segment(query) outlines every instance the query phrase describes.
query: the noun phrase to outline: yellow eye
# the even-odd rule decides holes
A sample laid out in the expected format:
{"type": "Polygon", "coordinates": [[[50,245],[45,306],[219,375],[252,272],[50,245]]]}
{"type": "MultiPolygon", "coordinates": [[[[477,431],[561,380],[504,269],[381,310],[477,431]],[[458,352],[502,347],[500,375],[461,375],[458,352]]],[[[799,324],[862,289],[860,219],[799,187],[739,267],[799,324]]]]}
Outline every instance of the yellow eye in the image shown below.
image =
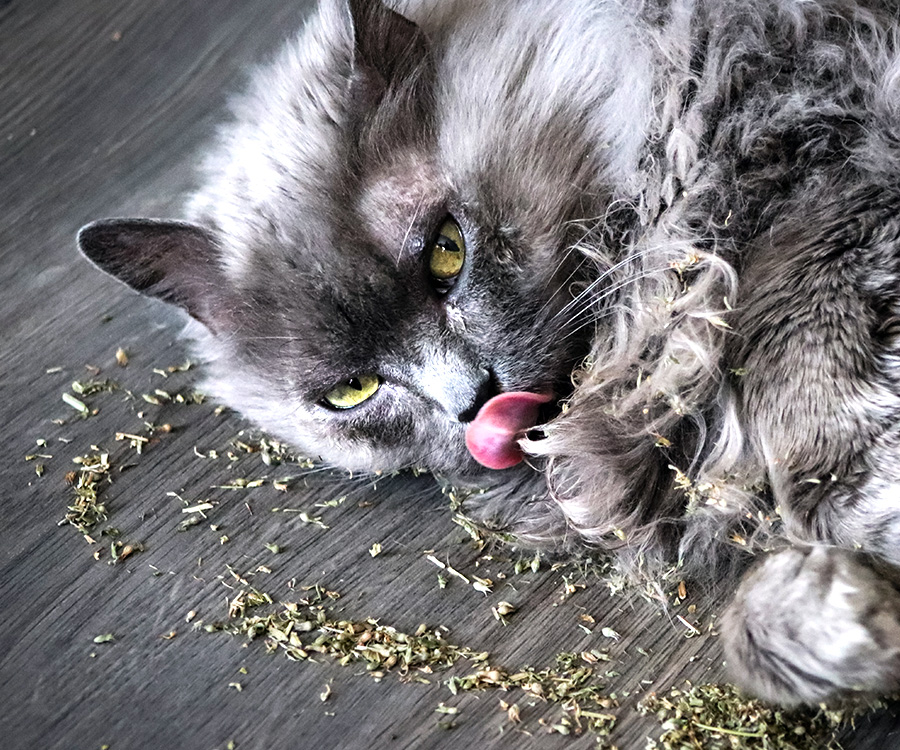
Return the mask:
{"type": "Polygon", "coordinates": [[[380,378],[372,373],[353,377],[330,390],[324,397],[326,402],[333,407],[339,409],[347,409],[357,406],[373,396],[381,384],[380,378]]]}
{"type": "Polygon", "coordinates": [[[436,279],[442,281],[450,280],[458,276],[462,269],[465,261],[465,243],[458,225],[453,219],[448,218],[441,227],[431,249],[429,260],[429,269],[432,276],[436,279]]]}

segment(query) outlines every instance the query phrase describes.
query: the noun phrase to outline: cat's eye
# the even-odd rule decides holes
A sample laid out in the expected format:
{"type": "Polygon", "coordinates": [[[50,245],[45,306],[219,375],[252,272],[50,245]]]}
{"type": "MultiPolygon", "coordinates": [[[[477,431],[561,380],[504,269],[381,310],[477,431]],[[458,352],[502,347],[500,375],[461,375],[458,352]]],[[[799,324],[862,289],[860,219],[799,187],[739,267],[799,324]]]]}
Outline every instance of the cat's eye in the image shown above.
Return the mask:
{"type": "Polygon", "coordinates": [[[376,374],[366,374],[353,377],[333,388],[325,394],[324,401],[330,406],[336,409],[349,409],[359,405],[373,396],[381,385],[381,380],[376,374]]]}
{"type": "Polygon", "coordinates": [[[448,217],[441,226],[431,247],[429,258],[429,270],[433,278],[439,282],[449,282],[460,274],[464,266],[466,253],[465,241],[458,225],[453,219],[448,217]]]}

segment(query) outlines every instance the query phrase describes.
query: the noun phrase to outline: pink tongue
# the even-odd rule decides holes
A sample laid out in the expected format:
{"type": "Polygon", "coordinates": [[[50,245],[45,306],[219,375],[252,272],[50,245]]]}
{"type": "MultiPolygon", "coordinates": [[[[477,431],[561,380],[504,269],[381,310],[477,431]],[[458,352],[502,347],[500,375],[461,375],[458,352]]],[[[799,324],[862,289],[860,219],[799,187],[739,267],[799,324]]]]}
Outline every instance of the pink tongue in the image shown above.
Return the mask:
{"type": "Polygon", "coordinates": [[[480,463],[490,469],[507,469],[517,464],[524,458],[518,442],[525,432],[537,423],[539,407],[552,399],[550,395],[526,392],[507,392],[496,396],[483,405],[475,419],[467,428],[466,437],[466,444],[473,457],[480,463]]]}

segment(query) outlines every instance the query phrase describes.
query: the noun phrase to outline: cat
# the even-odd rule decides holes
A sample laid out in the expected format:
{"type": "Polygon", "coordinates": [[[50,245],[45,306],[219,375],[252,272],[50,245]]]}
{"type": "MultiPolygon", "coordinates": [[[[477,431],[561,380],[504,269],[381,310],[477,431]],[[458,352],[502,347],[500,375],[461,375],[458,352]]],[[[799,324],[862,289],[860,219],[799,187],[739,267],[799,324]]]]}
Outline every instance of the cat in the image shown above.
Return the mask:
{"type": "Polygon", "coordinates": [[[654,576],[673,563],[695,580],[728,580],[736,591],[721,623],[728,665],[736,682],[751,694],[786,705],[837,702],[900,688],[900,15],[888,0],[438,0],[323,0],[306,25],[269,65],[259,69],[211,148],[184,221],[111,218],[81,229],[79,247],[94,264],[138,290],[188,311],[209,392],[306,454],[355,472],[423,468],[465,492],[464,511],[482,525],[526,545],[612,554],[634,576],[654,576]]]}

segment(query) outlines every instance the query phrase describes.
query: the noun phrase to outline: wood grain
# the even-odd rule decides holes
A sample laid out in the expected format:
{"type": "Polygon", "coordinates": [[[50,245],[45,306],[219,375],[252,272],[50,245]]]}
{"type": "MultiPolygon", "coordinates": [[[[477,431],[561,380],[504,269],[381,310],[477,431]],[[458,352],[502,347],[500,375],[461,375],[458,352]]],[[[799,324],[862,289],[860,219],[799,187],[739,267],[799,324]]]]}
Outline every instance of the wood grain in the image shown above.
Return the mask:
{"type": "MultiPolygon", "coordinates": [[[[692,591],[698,611],[678,610],[704,633],[693,638],[683,624],[641,596],[612,595],[606,581],[570,567],[514,574],[518,553],[503,548],[478,550],[453,520],[448,502],[427,478],[350,479],[320,471],[308,473],[284,493],[268,483],[246,491],[221,488],[235,479],[302,475],[299,465],[268,466],[233,442],[248,425],[213,405],[150,404],[140,394],[189,392],[194,372],[160,375],[153,372],[185,361],[178,316],[158,304],[136,297],[90,268],[75,252],[73,237],[80,224],[105,215],[175,215],[192,182],[197,153],[221,117],[228,93],[239,88],[248,64],[263,59],[301,23],[309,2],[214,0],[124,0],[120,2],[8,0],[0,4],[0,417],[5,439],[0,461],[2,524],[0,528],[0,744],[5,748],[223,748],[232,740],[237,748],[590,748],[596,737],[555,735],[538,721],[558,722],[562,710],[515,691],[451,694],[437,672],[426,686],[391,674],[376,683],[359,664],[343,667],[322,656],[299,664],[233,636],[194,629],[192,625],[224,620],[237,583],[228,570],[254,574],[252,584],[285,601],[302,597],[304,586],[321,585],[342,594],[333,604],[335,618],[378,620],[409,632],[422,623],[446,627],[449,641],[492,653],[491,662],[510,668],[551,666],[559,651],[608,650],[606,689],[620,701],[614,741],[621,749],[642,748],[660,725],[636,713],[634,702],[650,690],[722,678],[721,652],[714,636],[716,603],[692,591]],[[109,450],[114,470],[104,497],[110,515],[91,546],[73,528],[57,525],[73,495],[64,478],[93,444],[109,450]],[[121,388],[86,399],[99,413],[83,420],[60,399],[72,381],[95,377],[115,379],[121,388]],[[451,575],[443,589],[426,550],[464,573],[494,580],[491,594],[480,593],[451,575]],[[142,544],[144,550],[113,566],[104,527],[116,527],[123,542],[142,544]],[[115,432],[146,433],[146,422],[171,424],[137,455],[115,432]],[[204,522],[179,533],[185,503],[212,502],[204,522]],[[453,729],[440,729],[440,702],[459,707],[453,729]],[[490,612],[503,599],[518,607],[505,627],[490,612]],[[523,723],[509,723],[499,701],[519,704],[523,723]],[[114,363],[119,346],[130,353],[125,369],[114,363]],[[303,522],[300,509],[329,527],[303,522]],[[108,632],[116,639],[99,645],[92,639],[108,632]],[[604,626],[621,634],[618,639],[601,635],[604,626]],[[346,495],[337,507],[316,507],[346,495]]],[[[875,714],[844,738],[846,748],[899,746],[891,709],[875,714]]],[[[451,674],[475,668],[460,663],[451,674]]]]}

